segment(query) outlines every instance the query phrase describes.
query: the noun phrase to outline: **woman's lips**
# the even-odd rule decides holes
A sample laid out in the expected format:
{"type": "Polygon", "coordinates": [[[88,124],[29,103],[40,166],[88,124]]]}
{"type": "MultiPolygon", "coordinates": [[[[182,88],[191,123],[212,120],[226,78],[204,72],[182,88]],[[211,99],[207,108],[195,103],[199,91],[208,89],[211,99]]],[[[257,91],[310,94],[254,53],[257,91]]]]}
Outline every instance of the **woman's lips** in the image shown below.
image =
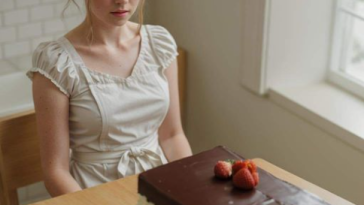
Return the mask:
{"type": "Polygon", "coordinates": [[[113,14],[115,16],[119,17],[123,17],[127,16],[129,12],[128,11],[125,11],[121,12],[111,12],[111,14],[113,14]]]}

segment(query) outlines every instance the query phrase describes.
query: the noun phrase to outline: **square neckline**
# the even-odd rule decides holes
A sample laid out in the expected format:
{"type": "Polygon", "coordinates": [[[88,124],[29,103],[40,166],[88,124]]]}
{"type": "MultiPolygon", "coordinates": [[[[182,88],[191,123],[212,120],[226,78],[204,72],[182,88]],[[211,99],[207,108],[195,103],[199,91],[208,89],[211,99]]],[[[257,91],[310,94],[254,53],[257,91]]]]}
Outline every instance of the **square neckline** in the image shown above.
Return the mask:
{"type": "Polygon", "coordinates": [[[86,65],[74,46],[73,45],[64,35],[59,38],[65,42],[66,49],[71,56],[72,60],[76,62],[77,62],[90,73],[99,76],[112,79],[118,80],[125,81],[134,77],[138,71],[142,56],[144,55],[145,45],[145,35],[144,28],[145,30],[145,25],[141,25],[140,36],[141,37],[140,41],[139,52],[135,63],[132,67],[132,70],[130,75],[126,77],[124,77],[104,72],[97,71],[92,69],[87,66],[86,65]]]}

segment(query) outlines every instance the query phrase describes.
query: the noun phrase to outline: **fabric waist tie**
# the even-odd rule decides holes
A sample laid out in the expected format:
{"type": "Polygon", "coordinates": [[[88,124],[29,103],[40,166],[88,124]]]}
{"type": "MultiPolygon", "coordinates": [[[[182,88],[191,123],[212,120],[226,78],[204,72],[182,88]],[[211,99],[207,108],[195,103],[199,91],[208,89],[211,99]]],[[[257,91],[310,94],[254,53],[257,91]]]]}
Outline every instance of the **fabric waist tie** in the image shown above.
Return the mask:
{"type": "MultiPolygon", "coordinates": [[[[135,146],[131,145],[121,150],[115,151],[86,152],[78,152],[72,149],[72,159],[79,162],[92,164],[113,163],[118,163],[117,167],[118,171],[118,177],[121,178],[127,176],[127,172],[129,167],[135,168],[134,173],[139,173],[147,170],[153,167],[156,167],[163,164],[163,161],[160,155],[159,155],[149,148],[150,147],[157,149],[158,145],[156,146],[152,146],[155,142],[148,145],[150,146],[135,146]],[[134,166],[130,165],[134,164],[134,166]]],[[[157,142],[159,140],[151,140],[157,142]]]]}

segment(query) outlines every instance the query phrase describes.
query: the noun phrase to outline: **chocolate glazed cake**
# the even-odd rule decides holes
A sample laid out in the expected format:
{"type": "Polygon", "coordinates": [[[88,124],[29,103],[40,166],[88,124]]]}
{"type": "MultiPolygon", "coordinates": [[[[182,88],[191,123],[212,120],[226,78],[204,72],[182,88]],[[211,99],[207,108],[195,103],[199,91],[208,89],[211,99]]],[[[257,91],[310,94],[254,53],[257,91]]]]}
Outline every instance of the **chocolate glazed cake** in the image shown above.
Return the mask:
{"type": "Polygon", "coordinates": [[[258,169],[260,178],[260,182],[256,189],[249,191],[244,191],[233,187],[232,180],[222,180],[214,177],[213,168],[217,161],[229,159],[243,159],[242,157],[224,147],[220,146],[213,149],[149,170],[139,175],[138,186],[138,192],[156,205],[284,205],[329,205],[318,197],[279,179],[261,169],[258,169]]]}

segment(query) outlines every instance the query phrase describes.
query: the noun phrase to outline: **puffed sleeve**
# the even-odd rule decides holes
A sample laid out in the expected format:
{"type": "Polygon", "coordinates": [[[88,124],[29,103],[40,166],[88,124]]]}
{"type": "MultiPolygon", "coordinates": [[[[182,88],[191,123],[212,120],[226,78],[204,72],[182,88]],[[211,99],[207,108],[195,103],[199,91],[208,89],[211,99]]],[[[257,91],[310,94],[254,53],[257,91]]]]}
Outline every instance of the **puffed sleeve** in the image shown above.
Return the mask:
{"type": "Polygon", "coordinates": [[[32,67],[26,74],[32,81],[35,71],[41,74],[47,78],[63,93],[69,97],[72,93],[75,83],[78,79],[77,73],[73,63],[67,52],[62,48],[60,44],[55,41],[41,43],[35,50],[32,57],[32,67]]]}
{"type": "Polygon", "coordinates": [[[168,67],[176,57],[180,53],[178,53],[176,41],[167,29],[159,25],[154,25],[150,28],[151,30],[152,36],[152,40],[154,44],[154,51],[157,58],[160,63],[164,69],[168,67]]]}

